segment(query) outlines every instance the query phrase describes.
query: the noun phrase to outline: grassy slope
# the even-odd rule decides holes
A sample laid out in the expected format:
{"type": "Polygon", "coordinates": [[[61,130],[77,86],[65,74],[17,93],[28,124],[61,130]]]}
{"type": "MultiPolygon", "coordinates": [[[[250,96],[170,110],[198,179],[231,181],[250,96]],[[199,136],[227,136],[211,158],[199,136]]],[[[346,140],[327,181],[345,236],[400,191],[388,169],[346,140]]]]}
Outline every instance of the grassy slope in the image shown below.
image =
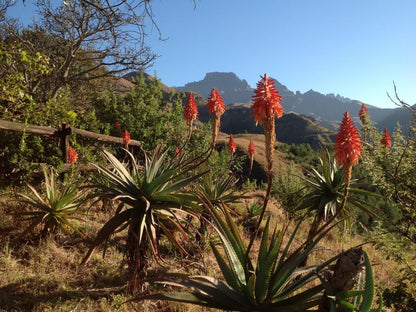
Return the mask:
{"type": "MultiPolygon", "coordinates": [[[[79,237],[60,236],[55,240],[48,238],[41,241],[34,238],[33,241],[17,239],[25,224],[12,214],[24,208],[11,201],[11,194],[4,194],[1,200],[0,216],[0,311],[149,311],[210,311],[209,309],[192,307],[184,305],[156,302],[147,302],[136,304],[121,304],[129,298],[124,291],[125,272],[126,268],[121,251],[123,247],[123,232],[110,240],[106,254],[98,251],[87,266],[78,266],[87,249],[87,243],[79,237]]],[[[170,252],[166,258],[167,263],[162,267],[156,265],[152,268],[154,272],[167,271],[185,272],[195,274],[208,274],[212,276],[220,276],[212,255],[206,247],[199,257],[182,261],[177,254],[170,252]]],[[[376,281],[384,287],[391,287],[399,277],[399,267],[395,262],[386,259],[386,255],[367,244],[365,248],[372,262],[376,281]]],[[[325,259],[336,253],[364,242],[362,237],[345,234],[340,229],[336,229],[320,244],[329,250],[319,251],[310,258],[311,263],[325,259]]],[[[80,225],[89,238],[93,237],[103,223],[110,218],[111,213],[94,208],[80,225]]],[[[241,135],[234,137],[238,148],[245,151],[251,138],[254,141],[258,152],[254,158],[260,164],[265,164],[263,135],[241,135]]],[[[271,200],[268,211],[279,226],[288,222],[284,212],[277,201],[271,200]]],[[[276,152],[275,170],[278,170],[286,163],[282,154],[276,152]]],[[[303,224],[297,241],[298,245],[306,238],[308,231],[308,224],[303,224]]],[[[260,190],[251,194],[252,198],[262,199],[263,194],[260,190]]],[[[221,133],[219,141],[226,144],[229,137],[221,133]]]]}

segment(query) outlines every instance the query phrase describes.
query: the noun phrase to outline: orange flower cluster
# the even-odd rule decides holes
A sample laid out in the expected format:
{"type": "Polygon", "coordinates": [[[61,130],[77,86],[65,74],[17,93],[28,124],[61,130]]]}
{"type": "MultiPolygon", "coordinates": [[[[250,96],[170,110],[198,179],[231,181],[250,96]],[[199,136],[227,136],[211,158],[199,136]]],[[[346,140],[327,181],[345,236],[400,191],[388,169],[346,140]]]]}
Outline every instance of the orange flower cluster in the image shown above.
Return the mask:
{"type": "Polygon", "coordinates": [[[251,139],[247,151],[249,156],[250,162],[250,169],[249,173],[250,175],[252,170],[254,158],[254,154],[257,152],[253,141],[251,139]]]}
{"type": "Polygon", "coordinates": [[[212,118],[212,143],[214,147],[219,132],[220,126],[220,119],[221,115],[225,112],[225,106],[222,98],[216,88],[213,88],[210,95],[208,99],[207,108],[212,118]]]}
{"type": "Polygon", "coordinates": [[[251,159],[252,156],[253,157],[256,152],[257,152],[253,141],[251,139],[248,147],[248,153],[251,159]]]}
{"type": "Polygon", "coordinates": [[[359,110],[359,117],[363,125],[368,123],[369,121],[369,114],[368,110],[363,102],[362,105],[360,112],[359,110]]]}
{"type": "Polygon", "coordinates": [[[70,146],[69,147],[67,154],[67,159],[69,163],[73,164],[77,161],[78,157],[78,155],[76,151],[70,146]]]}
{"type": "Polygon", "coordinates": [[[193,120],[195,120],[197,118],[198,114],[197,108],[195,102],[192,92],[190,92],[187,101],[187,103],[184,110],[184,118],[187,123],[191,126],[192,126],[193,120]]]}
{"type": "Polygon", "coordinates": [[[274,80],[270,78],[265,74],[257,84],[257,88],[254,92],[252,109],[256,124],[260,123],[264,127],[265,138],[266,158],[268,165],[269,180],[272,176],[275,135],[275,117],[282,117],[283,109],[281,105],[282,99],[274,85],[275,84],[274,80]]]}
{"type": "Polygon", "coordinates": [[[127,130],[123,130],[125,131],[122,131],[120,135],[121,137],[122,139],[123,137],[123,142],[127,147],[128,145],[129,144],[131,140],[129,132],[127,130]]]}
{"type": "Polygon", "coordinates": [[[385,148],[390,148],[392,144],[392,141],[389,133],[387,129],[385,127],[383,136],[382,138],[380,142],[381,142],[381,143],[384,147],[385,148]]]}
{"type": "Polygon", "coordinates": [[[268,118],[276,116],[278,118],[282,116],[283,110],[282,105],[281,107],[282,98],[276,89],[274,85],[275,83],[273,79],[269,77],[268,78],[266,73],[262,78],[262,80],[257,83],[257,87],[255,91],[255,95],[253,97],[254,105],[253,103],[252,109],[256,124],[258,123],[263,124],[268,118]]]}
{"type": "Polygon", "coordinates": [[[228,151],[231,155],[235,153],[236,149],[236,145],[233,138],[233,136],[231,133],[229,140],[228,147],[228,151]]]}
{"type": "Polygon", "coordinates": [[[358,159],[363,149],[362,147],[363,143],[359,134],[352,120],[348,111],[345,111],[343,119],[339,131],[336,138],[334,149],[336,152],[335,157],[339,165],[346,165],[350,166],[358,163],[358,159]]]}
{"type": "Polygon", "coordinates": [[[209,96],[207,106],[208,112],[212,115],[217,113],[220,117],[225,111],[225,106],[223,102],[223,100],[216,88],[213,88],[209,96]]]}

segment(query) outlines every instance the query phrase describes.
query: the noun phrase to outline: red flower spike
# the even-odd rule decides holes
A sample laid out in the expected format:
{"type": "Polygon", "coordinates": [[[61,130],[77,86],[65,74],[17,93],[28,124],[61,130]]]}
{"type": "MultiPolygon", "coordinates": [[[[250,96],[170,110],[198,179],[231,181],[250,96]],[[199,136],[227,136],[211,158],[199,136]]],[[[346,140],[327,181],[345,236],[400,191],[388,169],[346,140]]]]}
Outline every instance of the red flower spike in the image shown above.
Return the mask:
{"type": "Polygon", "coordinates": [[[247,149],[249,155],[250,163],[250,169],[249,174],[250,176],[253,166],[254,158],[254,154],[257,152],[253,141],[251,139],[248,147],[248,151],[247,149]]]}
{"type": "Polygon", "coordinates": [[[225,111],[225,106],[223,102],[223,100],[216,88],[213,88],[210,95],[208,99],[207,108],[208,112],[209,112],[212,118],[212,146],[215,146],[215,143],[219,132],[220,126],[220,120],[221,116],[225,111]]]}
{"type": "Polygon", "coordinates": [[[255,95],[253,97],[253,102],[252,109],[256,124],[258,123],[263,124],[268,118],[276,116],[278,118],[282,117],[283,109],[281,105],[282,98],[274,86],[275,82],[272,78],[267,77],[267,73],[262,77],[262,80],[257,83],[257,87],[255,91],[255,95]]]}
{"type": "Polygon", "coordinates": [[[213,88],[209,96],[207,106],[208,111],[212,116],[215,112],[218,116],[221,116],[225,111],[225,106],[223,102],[223,100],[216,88],[213,88]]]}
{"type": "Polygon", "coordinates": [[[117,121],[114,126],[116,129],[120,129],[121,127],[119,122],[117,121]]]}
{"type": "Polygon", "coordinates": [[[123,140],[123,144],[127,146],[129,145],[127,144],[129,144],[131,140],[129,132],[126,130],[124,131],[122,131],[120,135],[123,140]]]}
{"type": "Polygon", "coordinates": [[[382,141],[380,141],[383,146],[385,147],[383,148],[390,148],[392,144],[392,141],[389,133],[385,127],[383,136],[381,140],[382,141]]]}
{"type": "Polygon", "coordinates": [[[360,112],[359,110],[359,117],[362,123],[363,124],[364,124],[368,123],[369,119],[369,114],[368,110],[363,102],[362,105],[360,112]]]}
{"type": "Polygon", "coordinates": [[[335,157],[339,165],[346,165],[350,166],[358,163],[358,159],[363,149],[363,143],[359,134],[352,120],[348,111],[345,111],[343,119],[339,131],[336,138],[334,149],[336,152],[335,157]]]}
{"type": "Polygon", "coordinates": [[[236,145],[233,138],[233,135],[230,135],[230,137],[228,145],[228,151],[230,154],[234,154],[236,150],[236,145]]]}
{"type": "Polygon", "coordinates": [[[255,153],[257,153],[254,143],[251,139],[248,147],[248,153],[251,159],[253,157],[255,153]]]}
{"type": "Polygon", "coordinates": [[[184,118],[186,122],[190,125],[192,125],[194,119],[195,120],[197,118],[198,114],[197,108],[193,96],[192,92],[190,92],[187,101],[187,103],[184,110],[184,118]]]}
{"type": "Polygon", "coordinates": [[[271,180],[272,175],[275,135],[275,117],[282,117],[283,109],[281,105],[282,99],[274,85],[275,82],[265,74],[257,84],[257,88],[254,92],[252,109],[256,124],[260,123],[264,127],[265,139],[266,158],[268,165],[268,170],[269,180],[271,180]]]}
{"type": "Polygon", "coordinates": [[[76,151],[75,151],[70,145],[67,153],[67,157],[68,163],[74,164],[77,160],[78,159],[78,155],[76,151]]]}

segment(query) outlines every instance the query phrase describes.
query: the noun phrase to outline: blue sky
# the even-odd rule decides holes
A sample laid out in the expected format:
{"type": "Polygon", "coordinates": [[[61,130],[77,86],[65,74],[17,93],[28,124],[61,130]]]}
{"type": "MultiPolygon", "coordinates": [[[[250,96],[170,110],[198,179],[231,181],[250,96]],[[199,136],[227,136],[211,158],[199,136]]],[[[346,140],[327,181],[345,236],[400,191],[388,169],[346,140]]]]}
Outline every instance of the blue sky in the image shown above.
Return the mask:
{"type": "Polygon", "coordinates": [[[257,0],[196,0],[196,9],[192,0],[152,0],[154,17],[166,41],[160,41],[156,30],[149,25],[148,45],[160,56],[148,73],[155,74],[168,86],[182,86],[186,83],[203,79],[206,73],[214,71],[233,72],[253,86],[265,72],[293,91],[305,92],[311,89],[325,94],[334,93],[381,107],[395,107],[387,97],[386,92],[393,93],[393,80],[396,84],[400,97],[412,105],[416,102],[416,0],[410,0],[257,0]]]}
{"type": "Polygon", "coordinates": [[[166,85],[181,86],[188,82],[202,80],[206,72],[215,71],[235,72],[240,78],[245,78],[253,88],[261,75],[267,73],[292,90],[305,92],[311,89],[323,93],[335,93],[381,107],[395,107],[386,96],[386,92],[393,93],[393,79],[396,84],[401,98],[412,104],[416,102],[416,0],[410,0],[347,0],[263,0],[197,0],[195,10],[191,0],[155,0],[153,10],[163,36],[169,39],[165,42],[152,42],[152,47],[160,56],[153,69],[166,85]]]}

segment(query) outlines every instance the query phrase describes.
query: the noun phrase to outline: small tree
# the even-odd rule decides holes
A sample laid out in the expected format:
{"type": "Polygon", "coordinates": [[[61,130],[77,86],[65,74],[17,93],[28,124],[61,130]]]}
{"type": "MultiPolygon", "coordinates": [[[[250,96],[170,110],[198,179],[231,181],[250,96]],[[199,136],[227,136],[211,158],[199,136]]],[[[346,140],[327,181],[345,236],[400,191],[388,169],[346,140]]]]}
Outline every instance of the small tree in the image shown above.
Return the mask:
{"type": "MultiPolygon", "coordinates": [[[[7,21],[0,24],[2,40],[21,44],[24,48],[32,53],[41,52],[49,56],[53,62],[53,66],[46,83],[42,83],[45,90],[42,100],[57,96],[59,90],[68,85],[74,88],[103,77],[109,77],[133,70],[144,69],[154,61],[155,55],[145,44],[144,39],[146,34],[144,20],[150,17],[150,23],[154,24],[150,4],[145,0],[116,0],[112,1],[106,0],[91,1],[85,0],[73,0],[63,1],[58,4],[49,0],[32,2],[40,19],[31,26],[32,30],[22,29],[18,24],[7,21]]],[[[7,15],[7,6],[1,10],[7,15]]],[[[40,82],[35,80],[34,84],[40,82]]]]}
{"type": "Polygon", "coordinates": [[[402,216],[394,225],[396,231],[416,244],[416,215],[413,210],[416,204],[416,162],[415,158],[416,150],[416,112],[408,105],[403,105],[412,111],[413,117],[410,126],[409,134],[404,135],[399,124],[392,136],[392,145],[388,147],[382,143],[382,136],[374,126],[369,122],[363,125],[363,130],[367,138],[363,160],[370,179],[378,184],[385,196],[397,204],[402,216]]]}

